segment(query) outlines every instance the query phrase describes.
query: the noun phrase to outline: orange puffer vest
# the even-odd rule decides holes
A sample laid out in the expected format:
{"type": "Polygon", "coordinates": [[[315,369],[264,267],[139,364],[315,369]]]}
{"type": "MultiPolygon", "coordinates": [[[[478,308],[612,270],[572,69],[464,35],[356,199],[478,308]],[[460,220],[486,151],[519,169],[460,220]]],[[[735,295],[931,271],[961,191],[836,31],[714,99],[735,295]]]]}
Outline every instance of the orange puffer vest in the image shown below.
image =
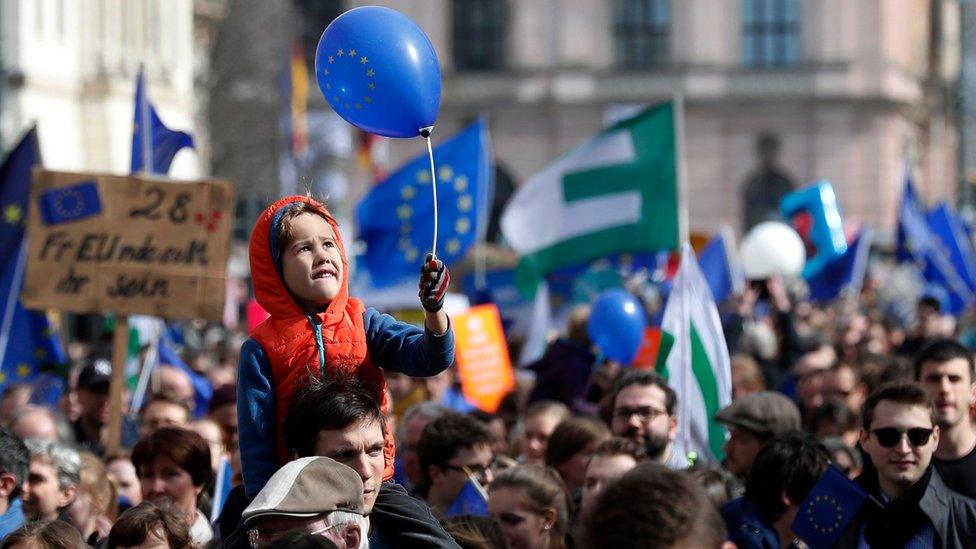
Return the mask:
{"type": "MultiPolygon", "coordinates": [[[[338,225],[323,205],[308,197],[292,196],[276,201],[262,213],[252,232],[249,249],[251,272],[256,300],[271,316],[255,328],[251,335],[261,346],[270,362],[277,405],[276,414],[277,446],[281,463],[289,461],[283,438],[283,422],[298,390],[306,383],[309,376],[355,376],[372,388],[380,401],[384,417],[389,413],[383,372],[370,361],[364,326],[364,306],[360,300],[348,297],[348,260],[338,225]],[[319,352],[314,329],[305,313],[298,305],[283,283],[272,255],[271,241],[272,225],[280,218],[276,216],[284,207],[304,201],[328,220],[334,231],[344,266],[344,274],[339,293],[315,319],[320,323],[324,348],[325,368],[319,363],[319,352]]],[[[395,452],[393,434],[387,431],[384,448],[385,460],[384,481],[392,477],[395,452]]]]}

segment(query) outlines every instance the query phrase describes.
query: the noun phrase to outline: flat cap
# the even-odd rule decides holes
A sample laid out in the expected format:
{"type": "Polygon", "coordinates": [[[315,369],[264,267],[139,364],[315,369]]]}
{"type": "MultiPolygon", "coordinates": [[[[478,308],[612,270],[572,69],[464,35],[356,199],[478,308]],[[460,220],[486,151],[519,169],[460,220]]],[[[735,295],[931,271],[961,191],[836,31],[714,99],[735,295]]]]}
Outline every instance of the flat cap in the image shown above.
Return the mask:
{"type": "Polygon", "coordinates": [[[745,396],[734,401],[728,406],[716,413],[715,418],[717,422],[751,431],[759,435],[774,436],[790,431],[801,429],[801,420],[799,410],[795,403],[781,393],[769,391],[765,391],[745,396]]]}
{"type": "Polygon", "coordinates": [[[242,514],[244,525],[260,516],[277,515],[300,517],[310,517],[335,511],[344,511],[364,515],[363,486],[361,478],[353,469],[326,457],[314,456],[290,461],[275,473],[242,514]]]}

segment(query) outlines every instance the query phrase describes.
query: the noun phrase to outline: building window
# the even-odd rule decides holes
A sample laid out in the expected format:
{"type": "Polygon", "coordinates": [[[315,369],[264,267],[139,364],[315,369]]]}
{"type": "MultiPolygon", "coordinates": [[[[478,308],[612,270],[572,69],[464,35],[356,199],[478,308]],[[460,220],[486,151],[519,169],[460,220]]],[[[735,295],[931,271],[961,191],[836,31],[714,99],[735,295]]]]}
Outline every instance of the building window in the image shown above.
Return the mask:
{"type": "Polygon", "coordinates": [[[800,14],[800,0],[743,0],[743,62],[745,66],[757,68],[780,68],[794,66],[801,60],[800,43],[801,39],[800,14]]]}
{"type": "Polygon", "coordinates": [[[507,9],[506,0],[453,0],[452,16],[453,20],[453,55],[455,68],[460,71],[467,70],[482,70],[487,71],[503,69],[505,64],[505,35],[507,19],[507,9]]]}
{"type": "Polygon", "coordinates": [[[660,67],[668,63],[669,49],[669,23],[670,17],[669,0],[614,0],[614,30],[615,50],[617,65],[622,68],[649,68],[660,67]]]}

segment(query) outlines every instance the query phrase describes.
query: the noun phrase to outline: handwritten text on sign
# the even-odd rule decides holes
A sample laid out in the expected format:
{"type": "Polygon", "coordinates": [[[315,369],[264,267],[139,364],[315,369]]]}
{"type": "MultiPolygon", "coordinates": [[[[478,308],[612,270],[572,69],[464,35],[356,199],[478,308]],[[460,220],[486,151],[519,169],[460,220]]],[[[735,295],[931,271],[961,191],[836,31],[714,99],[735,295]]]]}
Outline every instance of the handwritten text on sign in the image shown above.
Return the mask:
{"type": "Polygon", "coordinates": [[[150,314],[171,318],[198,318],[219,319],[224,305],[227,260],[234,201],[232,185],[227,181],[175,182],[138,177],[56,172],[35,170],[32,183],[27,272],[22,297],[28,308],[54,308],[77,313],[113,312],[123,314],[150,314]]]}
{"type": "Polygon", "coordinates": [[[453,315],[452,322],[455,330],[456,354],[463,394],[472,403],[481,409],[492,413],[496,411],[500,402],[516,386],[498,311],[495,306],[490,304],[473,307],[458,315],[453,315]]]}

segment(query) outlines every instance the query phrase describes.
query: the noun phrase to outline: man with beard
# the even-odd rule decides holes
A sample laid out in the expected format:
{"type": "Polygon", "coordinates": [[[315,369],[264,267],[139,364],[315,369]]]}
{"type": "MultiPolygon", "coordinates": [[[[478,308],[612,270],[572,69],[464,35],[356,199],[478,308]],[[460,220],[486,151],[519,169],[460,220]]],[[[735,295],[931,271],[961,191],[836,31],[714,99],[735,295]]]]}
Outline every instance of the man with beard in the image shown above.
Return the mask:
{"type": "Polygon", "coordinates": [[[935,421],[940,431],[939,442],[933,457],[933,464],[947,486],[953,490],[972,498],[976,498],[976,430],[970,412],[976,400],[976,380],[974,374],[974,361],[972,353],[960,343],[950,339],[941,339],[933,342],[921,350],[915,359],[915,379],[920,383],[935,405],[935,421]]]}
{"type": "Polygon", "coordinates": [[[724,465],[732,473],[741,478],[746,478],[759,451],[763,444],[773,437],[792,431],[801,429],[800,413],[797,405],[780,393],[765,391],[742,397],[716,413],[715,419],[729,428],[730,435],[723,447],[726,454],[724,465]]]}
{"type": "Polygon", "coordinates": [[[675,412],[677,403],[676,394],[659,374],[650,370],[631,370],[622,376],[615,386],[610,399],[611,429],[615,436],[629,438],[644,448],[649,461],[665,465],[672,469],[686,469],[689,465],[687,457],[673,452],[673,441],[677,432],[678,422],[675,412]]]}

